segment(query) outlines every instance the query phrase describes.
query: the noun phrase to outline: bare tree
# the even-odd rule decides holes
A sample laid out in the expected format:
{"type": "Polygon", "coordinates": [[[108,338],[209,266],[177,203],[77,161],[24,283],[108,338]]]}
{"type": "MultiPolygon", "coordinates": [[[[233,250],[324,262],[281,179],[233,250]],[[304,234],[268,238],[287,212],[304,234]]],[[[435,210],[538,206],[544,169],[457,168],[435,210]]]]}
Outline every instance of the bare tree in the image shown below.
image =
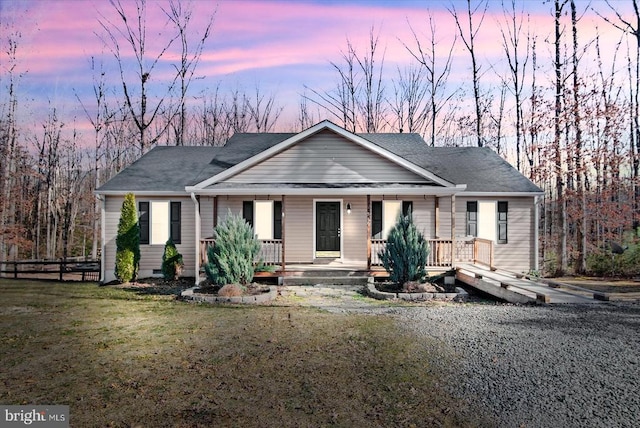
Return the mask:
{"type": "Polygon", "coordinates": [[[251,98],[245,97],[246,107],[249,113],[250,121],[252,121],[255,128],[256,132],[270,132],[273,128],[284,108],[275,105],[275,96],[272,94],[267,96],[267,95],[261,92],[259,86],[256,84],[254,96],[251,98]]]}
{"type": "Polygon", "coordinates": [[[398,76],[397,80],[392,80],[393,90],[393,99],[388,101],[394,120],[395,125],[394,128],[400,131],[415,132],[423,134],[429,109],[425,99],[427,95],[428,89],[423,67],[410,65],[403,70],[398,67],[397,72],[398,76]]]}
{"type": "Polygon", "coordinates": [[[440,44],[436,37],[436,25],[433,16],[429,13],[429,32],[427,35],[427,46],[423,47],[422,43],[415,30],[411,28],[415,44],[415,50],[404,45],[409,52],[421,65],[426,71],[426,79],[429,83],[429,91],[428,96],[430,105],[428,111],[429,118],[427,121],[430,128],[430,142],[431,146],[435,146],[437,131],[437,124],[439,119],[439,115],[444,106],[451,101],[457,91],[447,91],[447,81],[451,71],[452,57],[456,42],[457,36],[450,45],[446,58],[443,62],[439,61],[440,56],[437,52],[437,47],[440,44]]]}
{"type": "Polygon", "coordinates": [[[480,148],[484,145],[483,124],[484,110],[482,104],[482,96],[480,86],[480,78],[482,73],[481,66],[477,60],[475,43],[478,32],[481,27],[485,17],[488,6],[488,2],[486,0],[479,2],[473,9],[471,5],[471,0],[467,0],[467,6],[466,17],[467,19],[466,28],[464,28],[458,13],[453,5],[448,9],[454,19],[461,38],[471,58],[472,78],[475,107],[475,131],[477,140],[477,144],[480,148]],[[474,27],[473,16],[480,13],[479,23],[474,27]]]}
{"type": "Polygon", "coordinates": [[[344,61],[343,65],[333,62],[329,62],[338,75],[338,81],[334,89],[321,92],[305,86],[305,89],[309,89],[316,97],[306,97],[309,101],[317,105],[339,121],[345,129],[355,132],[357,131],[357,97],[359,90],[359,76],[356,69],[356,52],[348,38],[347,41],[347,51],[342,53],[342,57],[344,61]]]}
{"type": "Polygon", "coordinates": [[[369,133],[378,132],[381,128],[383,123],[385,114],[384,107],[384,87],[382,78],[385,54],[383,53],[379,67],[376,67],[376,53],[379,41],[379,33],[374,35],[374,28],[371,28],[369,38],[369,49],[364,56],[354,55],[363,75],[362,96],[357,103],[364,125],[360,128],[369,133]]]}
{"type": "Polygon", "coordinates": [[[3,107],[0,136],[0,153],[2,161],[0,165],[0,189],[2,193],[0,200],[0,260],[7,260],[9,255],[16,257],[16,248],[11,241],[9,230],[14,223],[16,210],[15,201],[14,186],[17,167],[16,158],[19,150],[18,143],[17,112],[18,98],[16,93],[18,80],[25,74],[18,71],[18,58],[17,54],[21,33],[16,30],[7,32],[5,53],[7,58],[0,62],[6,73],[7,85],[7,102],[3,107]]]}
{"type": "Polygon", "coordinates": [[[638,0],[631,0],[634,12],[634,16],[630,19],[624,16],[613,6],[609,0],[604,0],[610,9],[616,14],[617,20],[615,21],[595,10],[604,20],[622,32],[631,35],[636,43],[635,58],[628,54],[629,95],[631,102],[629,127],[630,131],[629,133],[634,187],[634,193],[633,226],[638,236],[640,236],[640,125],[640,13],[640,5],[638,0]]]}
{"type": "MultiPolygon", "coordinates": [[[[523,90],[526,71],[529,54],[529,45],[526,44],[523,54],[521,48],[521,37],[523,36],[524,12],[521,11],[519,17],[516,14],[516,5],[515,0],[511,0],[511,3],[508,16],[503,1],[503,7],[505,18],[505,24],[500,28],[502,39],[503,49],[507,59],[510,73],[511,83],[511,91],[514,97],[515,101],[516,122],[515,126],[516,136],[516,164],[518,171],[522,171],[521,162],[521,154],[523,127],[523,90]]],[[[526,33],[527,41],[529,38],[529,32],[527,27],[526,33]]]]}
{"type": "MultiPolygon", "coordinates": [[[[90,59],[90,67],[92,71],[93,85],[93,92],[95,103],[95,107],[90,111],[76,92],[76,96],[82,108],[94,131],[93,157],[92,161],[94,184],[94,190],[100,186],[100,173],[99,165],[102,154],[103,146],[103,132],[105,127],[114,119],[116,112],[109,110],[106,99],[107,93],[105,78],[105,74],[102,62],[96,65],[96,59],[92,56],[90,59]]],[[[94,204],[94,210],[92,218],[92,227],[93,235],[91,256],[93,260],[97,259],[97,252],[99,236],[98,222],[100,210],[100,203],[96,198],[94,204]]]]}
{"type": "Polygon", "coordinates": [[[186,100],[190,84],[194,79],[196,69],[199,62],[207,39],[208,39],[215,15],[215,12],[209,16],[201,35],[193,47],[190,46],[189,27],[193,12],[192,3],[188,2],[186,6],[179,0],[171,0],[169,6],[169,10],[163,9],[168,18],[174,25],[178,33],[181,50],[179,65],[175,66],[177,73],[179,82],[178,111],[177,116],[178,122],[176,134],[176,145],[184,145],[187,126],[186,100]]]}
{"type": "MultiPolygon", "coordinates": [[[[106,34],[106,38],[98,35],[109,48],[114,56],[118,65],[124,96],[124,101],[138,132],[138,146],[141,155],[156,142],[161,133],[146,135],[158,114],[162,112],[176,82],[176,78],[169,82],[167,90],[153,103],[149,98],[149,85],[153,74],[160,61],[179,35],[171,35],[154,56],[150,57],[147,50],[147,0],[135,0],[135,14],[130,16],[120,0],[110,0],[118,19],[114,22],[102,14],[99,22],[106,34]],[[121,44],[127,46],[134,54],[136,61],[136,74],[135,85],[131,83],[125,68],[123,48],[121,44]],[[137,95],[134,90],[134,85],[138,86],[137,95]]],[[[170,124],[167,122],[164,129],[170,124]]]]}
{"type": "Polygon", "coordinates": [[[558,238],[556,248],[556,265],[555,276],[561,276],[567,271],[566,234],[566,217],[564,191],[563,170],[563,162],[561,141],[562,135],[562,99],[564,91],[564,81],[562,77],[562,67],[561,54],[562,36],[560,19],[561,19],[563,8],[569,0],[554,0],[554,31],[555,36],[554,40],[555,56],[554,62],[555,78],[555,97],[554,120],[554,162],[556,178],[556,223],[558,230],[558,238]]]}

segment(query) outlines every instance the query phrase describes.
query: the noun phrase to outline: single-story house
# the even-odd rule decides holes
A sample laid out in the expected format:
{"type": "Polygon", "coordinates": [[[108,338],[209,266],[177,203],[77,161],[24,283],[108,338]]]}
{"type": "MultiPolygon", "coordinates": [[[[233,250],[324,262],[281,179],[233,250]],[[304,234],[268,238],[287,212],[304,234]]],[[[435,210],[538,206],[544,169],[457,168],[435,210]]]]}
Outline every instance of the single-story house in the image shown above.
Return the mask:
{"type": "Polygon", "coordinates": [[[367,269],[379,265],[378,251],[384,247],[387,234],[400,213],[411,211],[415,222],[430,244],[429,267],[449,268],[460,262],[479,262],[520,272],[538,269],[537,200],[544,192],[489,148],[467,147],[429,147],[418,134],[408,133],[355,134],[325,120],[299,133],[236,133],[223,147],[157,146],[95,191],[102,204],[102,282],[114,280],[117,226],[124,195],[130,192],[136,196],[141,234],[140,277],[159,275],[165,242],[171,237],[184,258],[184,275],[198,278],[208,245],[213,245],[213,229],[229,212],[242,214],[252,226],[262,245],[262,260],[284,270],[294,265],[331,262],[367,269]]]}

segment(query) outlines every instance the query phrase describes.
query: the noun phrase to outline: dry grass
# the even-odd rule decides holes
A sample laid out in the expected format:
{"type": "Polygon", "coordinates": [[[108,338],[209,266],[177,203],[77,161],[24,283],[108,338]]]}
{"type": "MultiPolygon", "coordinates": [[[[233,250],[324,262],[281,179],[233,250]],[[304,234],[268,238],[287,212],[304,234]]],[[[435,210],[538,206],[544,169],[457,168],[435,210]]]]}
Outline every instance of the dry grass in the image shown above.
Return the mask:
{"type": "Polygon", "coordinates": [[[293,307],[245,307],[196,305],[175,301],[171,296],[150,294],[89,284],[65,284],[0,280],[0,362],[0,402],[8,404],[70,404],[71,426],[243,426],[297,426],[466,426],[484,424],[468,408],[452,402],[438,385],[444,380],[431,369],[429,362],[442,356],[429,354],[424,345],[399,330],[390,319],[384,317],[328,314],[317,310],[293,307]]]}

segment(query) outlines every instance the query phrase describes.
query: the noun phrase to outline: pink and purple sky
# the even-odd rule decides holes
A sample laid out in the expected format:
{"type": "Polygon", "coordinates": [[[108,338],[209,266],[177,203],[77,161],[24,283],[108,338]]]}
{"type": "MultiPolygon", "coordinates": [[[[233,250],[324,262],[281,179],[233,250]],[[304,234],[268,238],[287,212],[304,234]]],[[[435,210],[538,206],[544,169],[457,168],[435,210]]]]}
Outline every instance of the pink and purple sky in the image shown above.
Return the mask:
{"type": "MultiPolygon", "coordinates": [[[[434,16],[444,56],[456,32],[453,19],[447,9],[453,6],[461,12],[465,11],[466,1],[407,0],[393,1],[309,1],[225,0],[215,1],[195,0],[192,30],[198,37],[210,14],[215,13],[213,31],[206,44],[196,75],[202,78],[194,82],[190,95],[195,98],[220,86],[224,88],[241,87],[250,93],[258,85],[262,92],[275,95],[277,103],[285,109],[280,124],[283,132],[294,120],[305,85],[321,92],[335,87],[336,75],[329,62],[340,62],[348,38],[358,50],[364,54],[372,26],[379,35],[379,53],[384,51],[386,75],[394,78],[396,67],[411,63],[412,59],[402,44],[414,45],[409,23],[420,35],[428,32],[428,12],[434,16]]],[[[17,71],[26,73],[18,81],[21,121],[26,127],[38,125],[49,105],[55,106],[68,123],[75,117],[80,130],[89,128],[75,94],[87,105],[93,105],[90,57],[103,60],[109,86],[120,89],[119,76],[111,53],[98,36],[104,33],[98,19],[116,20],[114,7],[107,0],[0,0],[0,19],[2,26],[2,66],[0,72],[2,96],[6,97],[6,41],[11,29],[20,29],[17,71]]],[[[499,81],[496,72],[504,71],[505,63],[499,27],[505,22],[500,0],[490,0],[488,13],[478,34],[477,45],[484,72],[483,80],[487,86],[499,81]]],[[[538,61],[542,71],[549,70],[553,36],[553,2],[538,0],[516,1],[516,8],[530,15],[530,29],[538,36],[538,61]]],[[[615,19],[615,15],[603,0],[577,1],[583,15],[579,27],[581,40],[585,45],[599,31],[604,52],[609,56],[622,34],[598,17],[592,8],[615,19]]],[[[147,22],[151,52],[169,31],[159,5],[166,7],[166,2],[148,1],[147,22]]],[[[468,85],[470,78],[468,54],[458,39],[449,85],[453,88],[468,85]]],[[[167,64],[150,77],[161,91],[172,65],[167,64]]],[[[631,0],[611,0],[612,5],[631,19],[631,0]]],[[[133,2],[122,0],[125,7],[132,10],[133,2]]],[[[175,56],[167,55],[165,61],[175,61],[175,56]]]]}

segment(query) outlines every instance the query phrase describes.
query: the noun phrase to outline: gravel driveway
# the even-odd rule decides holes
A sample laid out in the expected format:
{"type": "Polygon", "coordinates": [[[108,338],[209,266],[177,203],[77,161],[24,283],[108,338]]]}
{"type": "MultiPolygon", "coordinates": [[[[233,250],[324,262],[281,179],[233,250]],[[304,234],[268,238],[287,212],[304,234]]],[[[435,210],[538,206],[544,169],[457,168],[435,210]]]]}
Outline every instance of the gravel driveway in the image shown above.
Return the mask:
{"type": "Polygon", "coordinates": [[[390,313],[400,319],[402,325],[420,335],[442,339],[442,346],[453,353],[458,363],[451,387],[454,395],[480,405],[501,427],[640,427],[640,304],[635,302],[582,305],[517,306],[504,304],[452,304],[435,306],[390,308],[390,313]]]}
{"type": "MultiPolygon", "coordinates": [[[[286,294],[294,294],[300,299],[297,304],[320,307],[331,312],[381,314],[397,317],[400,325],[419,335],[440,339],[433,345],[457,362],[451,377],[451,393],[462,400],[467,400],[485,410],[491,426],[527,428],[542,427],[558,428],[581,427],[640,427],[640,302],[614,302],[583,305],[566,305],[522,306],[482,301],[466,304],[388,304],[373,301],[356,293],[355,288],[317,286],[313,287],[291,287],[286,294]]],[[[442,367],[434,368],[450,374],[451,364],[443,360],[442,367]]]]}

